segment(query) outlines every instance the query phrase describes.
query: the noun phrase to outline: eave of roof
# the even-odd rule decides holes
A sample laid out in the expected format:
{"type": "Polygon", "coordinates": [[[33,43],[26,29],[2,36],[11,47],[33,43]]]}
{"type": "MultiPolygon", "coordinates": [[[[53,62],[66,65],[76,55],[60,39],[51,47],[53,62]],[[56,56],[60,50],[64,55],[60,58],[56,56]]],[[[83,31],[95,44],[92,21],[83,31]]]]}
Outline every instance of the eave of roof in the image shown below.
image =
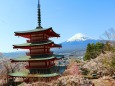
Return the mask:
{"type": "Polygon", "coordinates": [[[14,77],[24,77],[28,78],[39,77],[45,78],[49,77],[53,77],[61,75],[65,70],[66,68],[66,66],[55,66],[50,69],[59,69],[59,72],[58,73],[44,74],[29,74],[29,70],[28,72],[23,72],[25,71],[20,72],[10,73],[9,76],[14,77]]]}
{"type": "Polygon", "coordinates": [[[12,46],[18,46],[16,47],[20,46],[18,47],[23,46],[37,46],[49,44],[54,42],[52,41],[47,41],[43,42],[33,43],[26,43],[15,45],[12,46]]]}
{"type": "Polygon", "coordinates": [[[29,34],[28,35],[32,33],[35,33],[38,32],[36,33],[40,32],[44,32],[52,30],[53,34],[52,35],[51,33],[47,35],[54,37],[52,36],[56,37],[60,37],[60,34],[57,34],[57,33],[53,31],[52,27],[48,28],[42,28],[30,30],[24,31],[20,31],[14,32],[16,36],[22,36],[19,34],[27,34],[25,35],[29,34]]]}
{"type": "Polygon", "coordinates": [[[47,60],[48,60],[56,58],[53,56],[45,58],[32,58],[29,56],[22,56],[24,57],[15,58],[10,60],[16,61],[20,61],[18,62],[25,61],[34,61],[47,60]]]}
{"type": "Polygon", "coordinates": [[[46,28],[42,29],[44,28],[38,28],[40,29],[36,29],[24,31],[17,31],[13,33],[24,33],[22,34],[26,33],[30,33],[35,32],[45,31],[50,29],[52,28],[46,28]]]}
{"type": "Polygon", "coordinates": [[[54,77],[60,75],[56,73],[48,74],[30,74],[26,72],[17,72],[9,74],[9,76],[16,77],[24,77],[28,78],[39,77],[46,77],[44,78],[49,77],[54,77]]]}
{"type": "Polygon", "coordinates": [[[31,61],[35,61],[48,60],[55,59],[56,57],[57,60],[63,58],[65,56],[63,55],[51,55],[53,56],[46,57],[42,57],[38,58],[40,57],[32,58],[30,57],[32,56],[24,56],[12,59],[10,60],[18,62],[31,61]]]}
{"type": "Polygon", "coordinates": [[[59,44],[55,44],[53,41],[49,40],[49,41],[40,42],[34,43],[25,43],[21,44],[13,45],[14,47],[12,48],[28,48],[26,47],[30,48],[29,47],[39,46],[43,46],[43,45],[47,46],[48,45],[49,47],[49,44],[51,48],[56,47],[60,48],[63,47],[59,44]],[[52,46],[52,44],[53,44],[53,45],[52,46]]]}

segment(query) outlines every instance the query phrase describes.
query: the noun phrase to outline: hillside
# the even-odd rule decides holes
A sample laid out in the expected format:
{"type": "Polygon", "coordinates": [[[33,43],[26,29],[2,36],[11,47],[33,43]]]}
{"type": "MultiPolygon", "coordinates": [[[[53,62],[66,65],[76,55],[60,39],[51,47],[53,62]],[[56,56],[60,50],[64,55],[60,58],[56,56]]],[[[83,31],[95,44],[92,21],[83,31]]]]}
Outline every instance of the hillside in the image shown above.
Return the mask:
{"type": "MultiPolygon", "coordinates": [[[[113,61],[114,61],[115,57],[115,53],[111,52],[106,52],[105,54],[101,54],[96,58],[89,61],[84,64],[83,68],[85,68],[91,71],[95,71],[107,74],[112,75],[110,74],[114,74],[113,71],[115,71],[114,66],[115,68],[115,66],[110,63],[113,61]]],[[[113,64],[114,64],[115,63],[113,63],[113,64]]]]}

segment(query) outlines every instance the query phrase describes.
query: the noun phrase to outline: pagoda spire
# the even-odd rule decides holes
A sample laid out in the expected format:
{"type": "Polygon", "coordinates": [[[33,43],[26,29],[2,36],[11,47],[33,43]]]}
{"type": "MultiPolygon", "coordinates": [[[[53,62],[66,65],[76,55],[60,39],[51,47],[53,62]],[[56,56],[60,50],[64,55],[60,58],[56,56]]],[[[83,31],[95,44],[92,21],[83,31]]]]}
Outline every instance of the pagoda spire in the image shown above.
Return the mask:
{"type": "Polygon", "coordinates": [[[38,0],[38,25],[37,29],[41,28],[41,13],[40,4],[40,0],[38,0]]]}

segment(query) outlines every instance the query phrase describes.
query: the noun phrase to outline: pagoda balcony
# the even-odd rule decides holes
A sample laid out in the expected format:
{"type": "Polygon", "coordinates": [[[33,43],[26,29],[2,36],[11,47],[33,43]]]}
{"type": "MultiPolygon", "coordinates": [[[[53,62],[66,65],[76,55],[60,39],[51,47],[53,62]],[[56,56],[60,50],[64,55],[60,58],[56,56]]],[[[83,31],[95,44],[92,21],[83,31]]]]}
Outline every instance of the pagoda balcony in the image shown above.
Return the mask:
{"type": "Polygon", "coordinates": [[[51,65],[47,65],[43,66],[45,65],[41,66],[43,65],[39,66],[30,66],[28,65],[24,67],[27,69],[34,69],[39,68],[37,69],[42,68],[50,68],[56,65],[54,64],[49,64],[51,65]]]}
{"type": "Polygon", "coordinates": [[[35,52],[29,53],[31,52],[26,52],[27,57],[28,56],[32,55],[36,55],[47,54],[53,54],[53,52],[35,52]]]}
{"type": "Polygon", "coordinates": [[[27,40],[27,43],[36,42],[45,41],[49,39],[37,39],[35,40],[27,40]]]}

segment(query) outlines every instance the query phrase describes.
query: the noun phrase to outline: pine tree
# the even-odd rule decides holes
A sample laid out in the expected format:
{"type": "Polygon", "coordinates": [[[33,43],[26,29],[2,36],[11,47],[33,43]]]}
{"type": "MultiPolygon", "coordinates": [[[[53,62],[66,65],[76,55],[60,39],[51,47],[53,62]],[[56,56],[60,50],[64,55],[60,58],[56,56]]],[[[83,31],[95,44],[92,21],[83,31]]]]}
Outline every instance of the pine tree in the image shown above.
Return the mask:
{"type": "Polygon", "coordinates": [[[90,42],[87,46],[86,52],[84,58],[84,60],[88,60],[96,58],[103,50],[104,48],[104,44],[99,42],[95,43],[97,44],[92,43],[91,45],[90,42]]]}

